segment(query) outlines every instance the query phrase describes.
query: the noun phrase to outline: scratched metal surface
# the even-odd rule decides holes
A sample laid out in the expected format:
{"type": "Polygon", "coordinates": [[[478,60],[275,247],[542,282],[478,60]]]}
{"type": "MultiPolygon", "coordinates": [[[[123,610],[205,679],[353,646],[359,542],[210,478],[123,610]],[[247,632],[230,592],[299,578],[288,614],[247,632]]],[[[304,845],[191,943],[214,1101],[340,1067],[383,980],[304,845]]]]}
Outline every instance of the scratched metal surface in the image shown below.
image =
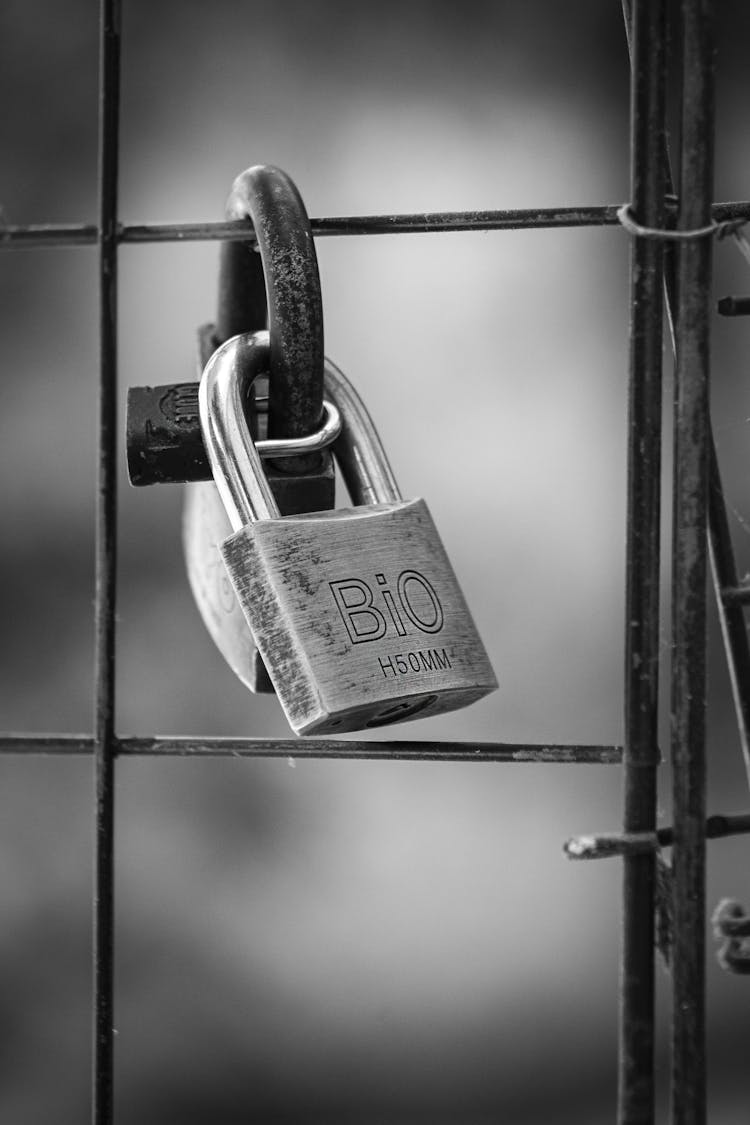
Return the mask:
{"type": "Polygon", "coordinates": [[[421,499],[395,504],[371,506],[249,524],[222,543],[221,552],[241,608],[250,625],[288,720],[298,734],[326,733],[365,729],[415,715],[435,715],[476,702],[498,686],[473,618],[426,505],[421,499]]]}

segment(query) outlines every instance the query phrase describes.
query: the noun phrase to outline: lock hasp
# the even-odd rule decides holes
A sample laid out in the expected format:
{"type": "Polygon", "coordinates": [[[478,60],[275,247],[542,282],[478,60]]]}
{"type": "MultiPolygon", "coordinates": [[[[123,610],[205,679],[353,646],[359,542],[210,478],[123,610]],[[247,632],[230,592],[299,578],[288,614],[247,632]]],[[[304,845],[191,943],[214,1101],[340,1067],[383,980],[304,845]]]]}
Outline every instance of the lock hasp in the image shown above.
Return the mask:
{"type": "Polygon", "coordinates": [[[479,699],[498,687],[491,665],[424,500],[411,500],[250,523],[225,540],[220,549],[232,583],[292,729],[301,734],[346,732],[457,709],[479,699]]]}

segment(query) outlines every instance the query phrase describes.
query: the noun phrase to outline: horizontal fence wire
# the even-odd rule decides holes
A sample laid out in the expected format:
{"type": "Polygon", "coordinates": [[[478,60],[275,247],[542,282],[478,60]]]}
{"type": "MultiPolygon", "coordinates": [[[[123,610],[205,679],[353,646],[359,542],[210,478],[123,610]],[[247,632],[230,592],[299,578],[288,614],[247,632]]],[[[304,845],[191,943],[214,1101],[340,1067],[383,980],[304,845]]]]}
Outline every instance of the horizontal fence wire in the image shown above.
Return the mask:
{"type": "MultiPolygon", "coordinates": [[[[631,855],[645,855],[673,845],[675,837],[674,827],[666,826],[651,832],[617,833],[603,833],[575,836],[566,841],[563,849],[570,859],[582,860],[599,859],[631,855]]],[[[750,813],[734,814],[717,814],[707,817],[704,828],[704,839],[715,839],[750,834],[750,813]]]]}
{"type": "MultiPolygon", "coordinates": [[[[536,229],[601,227],[619,225],[618,211],[623,207],[623,203],[594,206],[378,215],[374,216],[316,218],[310,219],[313,236],[320,237],[536,229]]],[[[117,241],[124,243],[177,242],[255,240],[252,226],[246,221],[221,221],[215,222],[171,224],[119,224],[117,241]]],[[[98,227],[90,224],[47,224],[11,225],[0,226],[0,250],[95,245],[98,239],[98,227]]],[[[711,214],[715,222],[750,220],[750,201],[714,203],[711,214]]]]}
{"type": "MultiPolygon", "coordinates": [[[[205,738],[183,737],[131,736],[113,738],[113,754],[122,757],[146,756],[284,758],[330,760],[378,760],[529,763],[534,764],[621,764],[623,747],[612,745],[507,744],[488,742],[371,741],[320,739],[205,738]]],[[[87,755],[95,752],[96,742],[92,736],[81,734],[12,734],[0,736],[0,754],[87,755]]]]}

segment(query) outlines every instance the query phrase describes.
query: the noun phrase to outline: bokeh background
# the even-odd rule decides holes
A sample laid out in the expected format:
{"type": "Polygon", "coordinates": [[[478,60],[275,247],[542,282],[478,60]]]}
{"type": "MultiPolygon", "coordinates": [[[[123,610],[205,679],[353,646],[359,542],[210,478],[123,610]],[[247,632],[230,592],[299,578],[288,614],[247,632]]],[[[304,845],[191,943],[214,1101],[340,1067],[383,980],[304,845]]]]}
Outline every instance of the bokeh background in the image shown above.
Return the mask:
{"type": "MultiPolygon", "coordinates": [[[[216,761],[124,761],[117,766],[117,1121],[123,1125],[262,1122],[355,1123],[598,1123],[614,1118],[620,864],[571,865],[560,850],[568,834],[618,826],[621,774],[613,767],[216,761]]],[[[496,666],[500,691],[465,712],[400,727],[402,737],[620,742],[629,240],[620,229],[400,236],[318,240],[328,353],[359,386],[380,428],[405,495],[426,495],[496,666]]],[[[628,197],[628,62],[618,0],[397,3],[124,1],[121,210],[124,222],[218,220],[235,174],[253,163],[276,163],[294,178],[312,216],[621,202],[628,197]]],[[[92,723],[93,531],[97,401],[97,299],[94,249],[5,252],[0,258],[2,530],[0,727],[18,731],[89,731],[92,723]]],[[[0,760],[0,1119],[9,1125],[86,1120],[89,1102],[93,770],[91,761],[14,758],[0,760]]],[[[275,700],[250,696],[221,662],[191,600],[180,550],[181,488],[129,489],[121,456],[118,731],[131,734],[286,735],[275,700]]],[[[6,0],[0,13],[0,198],[6,223],[96,221],[97,13],[91,0],[6,0]]],[[[179,381],[193,375],[195,329],[216,311],[217,245],[123,246],[119,302],[121,398],[129,385],[179,381]]],[[[715,321],[714,420],[741,565],[746,568],[750,507],[746,322],[715,321]]],[[[720,6],[716,199],[749,197],[747,6],[728,0],[720,6]]],[[[748,982],[722,974],[710,954],[710,1100],[716,1125],[747,1121],[748,982]]],[[[734,812],[748,804],[716,622],[711,646],[710,809],[734,812]]],[[[750,899],[746,841],[711,844],[709,907],[725,894],[750,899]]],[[[716,249],[716,295],[750,292],[747,267],[729,244],[716,249]]],[[[668,979],[660,977],[661,1033],[668,1024],[668,979]]],[[[669,778],[664,767],[662,820],[669,822],[669,778]]],[[[666,1087],[669,1064],[662,1036],[659,1076],[666,1087]]]]}

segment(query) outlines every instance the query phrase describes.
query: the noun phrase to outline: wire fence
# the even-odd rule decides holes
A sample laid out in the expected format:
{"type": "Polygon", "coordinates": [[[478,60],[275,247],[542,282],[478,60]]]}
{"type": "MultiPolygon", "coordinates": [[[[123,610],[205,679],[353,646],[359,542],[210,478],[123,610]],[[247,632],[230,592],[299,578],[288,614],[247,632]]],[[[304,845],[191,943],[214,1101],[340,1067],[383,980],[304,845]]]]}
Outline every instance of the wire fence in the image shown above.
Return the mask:
{"type": "MultiPolygon", "coordinates": [[[[725,223],[750,220],[750,202],[713,203],[713,16],[705,2],[681,0],[682,148],[674,184],[666,150],[667,5],[664,0],[637,0],[623,4],[632,57],[630,225],[632,256],[625,663],[625,746],[462,742],[126,737],[115,731],[116,666],[117,546],[117,271],[119,246],[124,243],[253,239],[252,227],[246,222],[122,225],[118,216],[120,13],[119,0],[101,0],[98,224],[5,226],[0,233],[0,247],[6,250],[94,244],[99,254],[100,394],[96,578],[96,707],[93,734],[1,735],[0,754],[94,755],[96,764],[95,1037],[93,1121],[98,1125],[113,1121],[114,787],[117,758],[151,755],[272,757],[571,764],[605,763],[623,766],[625,794],[622,834],[576,838],[567,848],[577,858],[622,855],[624,862],[618,1121],[623,1125],[646,1125],[654,1120],[654,920],[665,908],[664,886],[671,896],[673,1005],[672,1116],[681,1125],[705,1123],[705,839],[750,831],[748,815],[707,817],[705,750],[707,529],[710,525],[714,578],[745,749],[750,662],[742,607],[749,597],[735,574],[709,420],[710,286],[713,234],[725,223]],[[673,577],[672,742],[674,826],[656,830],[659,688],[662,371],[662,334],[665,313],[674,329],[676,381],[673,577]],[[660,877],[653,853],[671,845],[673,865],[660,877]],[[676,186],[679,206],[669,199],[676,186]]],[[[599,206],[312,219],[316,237],[569,227],[606,227],[623,223],[623,203],[599,206]]]]}

